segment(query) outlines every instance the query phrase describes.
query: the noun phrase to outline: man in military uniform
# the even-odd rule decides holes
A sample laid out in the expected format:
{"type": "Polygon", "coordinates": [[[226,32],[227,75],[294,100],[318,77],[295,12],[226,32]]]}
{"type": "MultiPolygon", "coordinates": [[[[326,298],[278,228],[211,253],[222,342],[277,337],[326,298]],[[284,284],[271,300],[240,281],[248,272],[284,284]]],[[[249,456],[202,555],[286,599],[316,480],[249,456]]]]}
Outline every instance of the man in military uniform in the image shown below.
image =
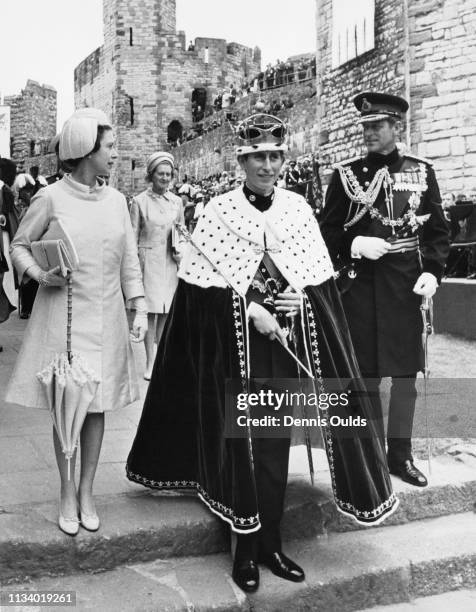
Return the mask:
{"type": "Polygon", "coordinates": [[[429,162],[409,154],[401,154],[396,146],[408,104],[402,97],[368,91],[355,96],[354,103],[360,114],[367,155],[337,164],[326,194],[326,204],[321,215],[321,229],[342,284],[342,298],[362,375],[368,382],[368,390],[374,402],[377,418],[381,418],[381,408],[378,386],[382,377],[392,377],[387,436],[389,471],[416,486],[427,486],[427,479],[413,464],[411,437],[416,397],[415,381],[417,372],[424,369],[422,342],[422,320],[420,308],[423,299],[432,297],[441,278],[449,249],[449,230],[442,211],[440,194],[434,172],[429,162]]]}

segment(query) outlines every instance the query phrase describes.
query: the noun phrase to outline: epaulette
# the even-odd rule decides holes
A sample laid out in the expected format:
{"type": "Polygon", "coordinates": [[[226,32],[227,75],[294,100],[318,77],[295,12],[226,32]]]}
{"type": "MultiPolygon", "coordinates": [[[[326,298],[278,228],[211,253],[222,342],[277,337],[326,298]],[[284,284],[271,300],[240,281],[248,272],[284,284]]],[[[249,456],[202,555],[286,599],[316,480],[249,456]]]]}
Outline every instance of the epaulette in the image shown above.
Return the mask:
{"type": "Polygon", "coordinates": [[[406,157],[420,162],[423,162],[431,166],[433,166],[433,162],[432,161],[428,159],[423,157],[417,156],[413,154],[406,152],[402,154],[402,157],[406,157]]]}
{"type": "Polygon", "coordinates": [[[352,158],[347,159],[336,163],[333,165],[333,169],[337,169],[338,167],[339,166],[348,165],[356,161],[360,160],[364,158],[365,157],[360,155],[352,158]]]}

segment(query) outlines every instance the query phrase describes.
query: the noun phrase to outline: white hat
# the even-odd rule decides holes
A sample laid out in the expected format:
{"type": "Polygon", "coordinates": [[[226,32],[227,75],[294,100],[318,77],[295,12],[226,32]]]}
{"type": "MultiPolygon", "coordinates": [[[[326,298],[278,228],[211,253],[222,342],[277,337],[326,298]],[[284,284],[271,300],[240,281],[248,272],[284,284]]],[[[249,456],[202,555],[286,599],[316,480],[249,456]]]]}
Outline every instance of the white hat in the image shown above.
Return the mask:
{"type": "Polygon", "coordinates": [[[61,160],[80,159],[84,157],[92,151],[97,139],[98,125],[111,127],[110,122],[103,111],[93,108],[83,108],[76,111],[65,123],[61,132],[59,140],[59,156],[61,160]]]}
{"type": "Polygon", "coordinates": [[[148,158],[147,163],[147,176],[151,177],[154,171],[160,163],[169,163],[174,171],[174,158],[171,154],[167,152],[160,151],[154,153],[148,158]]]}

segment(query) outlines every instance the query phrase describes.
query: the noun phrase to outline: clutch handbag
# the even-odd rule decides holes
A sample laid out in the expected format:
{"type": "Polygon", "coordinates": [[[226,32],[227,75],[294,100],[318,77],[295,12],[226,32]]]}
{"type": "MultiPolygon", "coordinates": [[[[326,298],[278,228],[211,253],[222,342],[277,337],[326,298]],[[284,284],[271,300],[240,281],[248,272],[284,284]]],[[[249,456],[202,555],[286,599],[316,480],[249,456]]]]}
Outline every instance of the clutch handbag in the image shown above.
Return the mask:
{"type": "Polygon", "coordinates": [[[58,220],[56,220],[53,227],[50,228],[40,241],[31,242],[31,251],[34,258],[38,265],[45,271],[51,270],[52,268],[59,267],[61,274],[65,277],[71,272],[78,269],[79,265],[79,261],[75,247],[70,237],[62,223],[58,220]]]}

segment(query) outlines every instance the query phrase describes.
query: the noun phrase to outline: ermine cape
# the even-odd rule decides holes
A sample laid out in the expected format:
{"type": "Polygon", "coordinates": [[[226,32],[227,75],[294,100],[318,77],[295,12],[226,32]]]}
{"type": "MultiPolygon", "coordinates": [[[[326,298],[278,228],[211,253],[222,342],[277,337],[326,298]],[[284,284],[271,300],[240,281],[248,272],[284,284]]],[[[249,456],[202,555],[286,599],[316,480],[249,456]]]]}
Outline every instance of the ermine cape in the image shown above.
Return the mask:
{"type": "MultiPolygon", "coordinates": [[[[180,279],[160,346],[139,426],[127,463],[127,478],[151,488],[194,490],[208,507],[242,534],[260,529],[250,438],[225,438],[225,381],[240,380],[245,391],[250,381],[250,359],[249,324],[246,312],[246,293],[266,251],[290,286],[303,295],[299,324],[302,345],[300,353],[313,374],[316,392],[325,392],[325,379],[340,379],[353,386],[354,400],[350,402],[345,416],[367,418],[368,425],[342,435],[330,424],[322,428],[336,504],[339,510],[365,524],[379,523],[399,504],[392,490],[382,441],[376,435],[369,401],[365,396],[340,299],[334,283],[330,259],[311,209],[301,196],[278,188],[272,205],[264,214],[253,207],[240,189],[215,197],[205,208],[186,251],[179,272],[180,279]]],[[[330,409],[326,411],[327,423],[332,413],[330,409]]]]}

